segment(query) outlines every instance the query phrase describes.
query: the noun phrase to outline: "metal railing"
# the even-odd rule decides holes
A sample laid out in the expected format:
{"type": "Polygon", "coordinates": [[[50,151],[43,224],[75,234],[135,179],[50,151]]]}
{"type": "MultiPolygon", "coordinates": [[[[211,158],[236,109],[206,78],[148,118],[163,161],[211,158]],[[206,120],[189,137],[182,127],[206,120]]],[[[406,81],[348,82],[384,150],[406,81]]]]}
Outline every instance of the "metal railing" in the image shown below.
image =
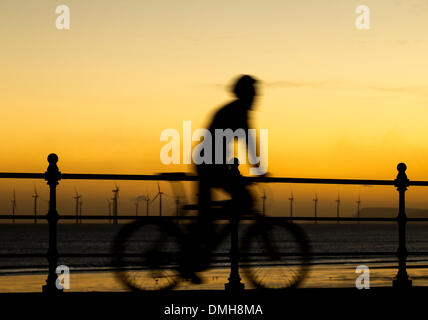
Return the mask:
{"type": "MultiPolygon", "coordinates": [[[[407,262],[408,252],[406,246],[406,227],[407,221],[428,221],[428,218],[407,218],[405,210],[405,193],[409,186],[428,186],[428,181],[411,181],[407,178],[406,171],[407,167],[403,162],[397,165],[398,173],[395,180],[335,179],[303,178],[256,177],[243,177],[247,182],[268,183],[326,184],[351,185],[392,186],[398,190],[399,203],[398,214],[396,218],[374,218],[368,217],[364,218],[350,217],[272,217],[268,219],[283,219],[301,221],[396,221],[398,226],[398,249],[396,253],[398,260],[398,271],[393,282],[393,287],[400,288],[407,288],[413,285],[407,273],[407,262]]],[[[49,265],[48,276],[42,292],[53,294],[59,292],[56,286],[56,272],[59,256],[57,245],[57,225],[59,220],[70,220],[76,218],[72,216],[59,215],[56,208],[56,188],[60,180],[116,180],[169,181],[198,181],[198,176],[181,173],[168,173],[153,175],[116,174],[79,174],[61,173],[57,165],[58,159],[57,154],[49,154],[48,159],[49,165],[45,173],[0,173],[0,179],[45,179],[50,189],[48,214],[37,217],[48,221],[49,229],[49,239],[48,250],[46,255],[49,265]]],[[[0,219],[33,219],[34,215],[1,215],[0,219]]],[[[101,215],[85,215],[80,219],[91,220],[106,220],[112,217],[101,215]]],[[[40,254],[7,254],[0,257],[40,257],[40,254]]],[[[133,215],[123,215],[114,218],[122,220],[129,220],[142,219],[147,217],[137,217],[133,215]]],[[[185,217],[166,216],[162,217],[150,217],[164,219],[198,219],[193,216],[185,217]]],[[[61,256],[89,256],[87,255],[65,254],[61,256]]],[[[110,256],[112,254],[98,254],[97,256],[110,256]]],[[[381,255],[390,253],[369,253],[381,255]]],[[[244,217],[245,221],[252,219],[244,217]]],[[[93,257],[96,254],[88,254],[93,257]]]]}

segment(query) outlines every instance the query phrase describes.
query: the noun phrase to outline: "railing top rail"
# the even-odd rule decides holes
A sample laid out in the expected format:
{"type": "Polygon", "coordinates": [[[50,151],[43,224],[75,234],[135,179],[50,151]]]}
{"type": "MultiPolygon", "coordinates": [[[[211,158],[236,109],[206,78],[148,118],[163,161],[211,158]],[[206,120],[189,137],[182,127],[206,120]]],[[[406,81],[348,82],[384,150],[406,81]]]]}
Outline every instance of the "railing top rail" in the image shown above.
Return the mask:
{"type": "MultiPolygon", "coordinates": [[[[199,179],[197,175],[182,173],[161,173],[163,174],[147,175],[112,174],[62,174],[62,179],[84,179],[107,180],[136,180],[169,181],[198,181],[199,179]]],[[[244,179],[250,182],[269,183],[297,183],[330,184],[343,184],[366,185],[394,185],[394,180],[369,180],[347,179],[331,179],[309,178],[298,178],[276,177],[258,176],[260,177],[244,177],[244,179]]]]}
{"type": "Polygon", "coordinates": [[[44,173],[22,173],[4,172],[0,172],[0,178],[22,179],[44,179],[45,175],[44,173]]]}
{"type": "Polygon", "coordinates": [[[428,181],[412,181],[410,180],[409,182],[409,186],[428,186],[428,181]]]}
{"type": "MultiPolygon", "coordinates": [[[[165,173],[148,175],[130,174],[101,174],[61,173],[61,179],[78,180],[130,180],[153,181],[198,181],[199,179],[197,175],[185,173],[165,173]]],[[[351,185],[362,185],[393,186],[397,183],[393,180],[354,179],[338,179],[316,178],[303,178],[283,177],[256,176],[252,177],[244,177],[244,179],[250,182],[269,183],[290,183],[313,184],[328,184],[351,185]]],[[[0,172],[0,178],[23,179],[45,179],[45,173],[24,173],[0,172]]],[[[428,186],[428,181],[409,181],[408,186],[428,186]]]]}

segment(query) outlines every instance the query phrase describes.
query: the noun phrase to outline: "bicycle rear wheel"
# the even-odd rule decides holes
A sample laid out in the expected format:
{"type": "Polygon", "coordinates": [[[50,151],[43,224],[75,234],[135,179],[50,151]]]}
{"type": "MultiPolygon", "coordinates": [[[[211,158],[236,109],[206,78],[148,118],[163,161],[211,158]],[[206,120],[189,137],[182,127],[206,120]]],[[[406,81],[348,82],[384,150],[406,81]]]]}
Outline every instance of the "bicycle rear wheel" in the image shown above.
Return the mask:
{"type": "Polygon", "coordinates": [[[259,289],[278,290],[297,287],[305,278],[309,270],[310,254],[309,242],[303,230],[297,225],[289,222],[271,221],[262,219],[255,224],[249,227],[243,239],[243,244],[241,247],[241,268],[242,272],[247,279],[254,287],[259,289]]]}
{"type": "Polygon", "coordinates": [[[150,291],[169,290],[176,286],[180,278],[179,272],[177,271],[179,263],[179,257],[181,250],[178,228],[172,222],[159,222],[136,221],[125,226],[120,230],[115,239],[113,247],[113,265],[116,271],[116,275],[128,289],[136,291],[150,291]]]}

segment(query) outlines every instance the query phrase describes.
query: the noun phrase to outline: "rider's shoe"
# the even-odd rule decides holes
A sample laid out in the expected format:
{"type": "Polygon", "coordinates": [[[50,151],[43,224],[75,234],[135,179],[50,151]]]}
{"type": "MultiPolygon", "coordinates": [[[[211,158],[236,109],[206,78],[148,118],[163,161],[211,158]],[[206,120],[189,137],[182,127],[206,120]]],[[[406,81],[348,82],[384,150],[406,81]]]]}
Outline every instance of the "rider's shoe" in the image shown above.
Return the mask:
{"type": "Polygon", "coordinates": [[[202,283],[202,279],[194,272],[185,268],[181,268],[179,271],[182,278],[185,279],[189,280],[193,283],[191,284],[200,284],[202,283]]]}
{"type": "Polygon", "coordinates": [[[191,280],[192,284],[200,284],[202,283],[202,279],[197,275],[194,273],[193,272],[190,278],[190,282],[191,280]]]}

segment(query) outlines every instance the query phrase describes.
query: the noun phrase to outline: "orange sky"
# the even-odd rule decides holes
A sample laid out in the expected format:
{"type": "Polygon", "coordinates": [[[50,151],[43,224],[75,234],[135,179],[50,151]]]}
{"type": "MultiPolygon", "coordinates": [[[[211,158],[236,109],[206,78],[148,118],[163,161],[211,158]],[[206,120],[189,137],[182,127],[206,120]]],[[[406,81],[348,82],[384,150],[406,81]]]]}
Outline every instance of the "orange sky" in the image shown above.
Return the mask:
{"type": "MultiPolygon", "coordinates": [[[[161,165],[159,152],[163,144],[159,139],[160,132],[167,128],[181,129],[182,120],[191,120],[194,129],[204,125],[212,111],[230,99],[227,88],[234,76],[243,73],[252,74],[262,81],[261,92],[254,116],[258,127],[269,129],[269,172],[276,176],[394,179],[396,163],[403,161],[409,166],[408,174],[411,179],[428,180],[428,138],[426,121],[428,117],[427,54],[428,4],[423,0],[389,1],[365,1],[371,10],[371,30],[359,32],[354,25],[358,1],[249,1],[219,1],[208,3],[197,1],[105,1],[67,1],[71,14],[71,30],[59,31],[55,27],[57,1],[12,1],[0,3],[0,35],[2,39],[0,84],[1,96],[0,141],[3,151],[0,161],[0,171],[21,171],[38,172],[46,170],[46,155],[55,151],[60,157],[60,168],[64,172],[154,173],[164,171],[189,171],[190,167],[161,165]]],[[[2,185],[4,207],[8,206],[11,184],[5,181],[2,185]]],[[[309,186],[301,193],[310,207],[314,188],[309,186]]],[[[33,184],[12,183],[24,196],[33,184]]],[[[344,197],[349,197],[349,209],[359,191],[343,191],[344,197]]],[[[415,206],[424,206],[424,192],[415,195],[415,206]]],[[[140,192],[129,187],[129,198],[140,192]]],[[[329,195],[332,204],[339,187],[329,195]]],[[[383,205],[381,198],[377,197],[372,204],[383,205]]],[[[111,184],[106,184],[106,193],[110,194],[111,184]]],[[[86,194],[98,195],[88,187],[86,194]]]]}

